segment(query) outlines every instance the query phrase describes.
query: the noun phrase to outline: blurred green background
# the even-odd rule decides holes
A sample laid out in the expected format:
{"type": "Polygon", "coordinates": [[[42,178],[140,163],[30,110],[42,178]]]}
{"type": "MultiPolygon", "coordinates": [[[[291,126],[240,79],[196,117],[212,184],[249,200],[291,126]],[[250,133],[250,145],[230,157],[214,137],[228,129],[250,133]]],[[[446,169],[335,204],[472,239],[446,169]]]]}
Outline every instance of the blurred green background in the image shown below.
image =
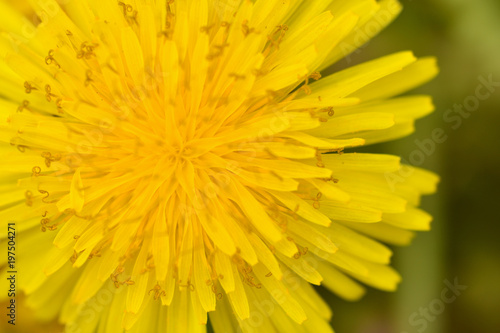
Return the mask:
{"type": "Polygon", "coordinates": [[[355,303],[347,303],[322,290],[334,310],[333,326],[337,332],[360,333],[500,333],[500,217],[499,210],[500,196],[500,158],[498,145],[500,141],[500,87],[455,129],[443,119],[445,112],[456,104],[463,104],[467,97],[474,96],[481,76],[487,79],[491,74],[493,81],[500,83],[500,0],[400,0],[404,7],[402,14],[386,29],[358,52],[339,62],[335,68],[342,68],[401,50],[413,50],[417,56],[437,55],[441,72],[438,78],[414,92],[434,95],[436,110],[433,114],[417,122],[417,131],[411,137],[371,147],[370,151],[392,153],[408,160],[411,153],[418,148],[415,141],[429,139],[434,128],[442,128],[448,137],[444,143],[436,145],[436,152],[427,156],[422,166],[439,174],[442,180],[437,194],[423,199],[423,207],[434,216],[432,231],[418,234],[411,247],[395,249],[394,264],[404,278],[399,290],[392,295],[371,289],[364,299],[355,303]],[[453,282],[456,277],[460,285],[466,285],[468,289],[441,310],[438,303],[446,280],[453,282]],[[428,319],[419,312],[433,306],[429,311],[428,319]]]}

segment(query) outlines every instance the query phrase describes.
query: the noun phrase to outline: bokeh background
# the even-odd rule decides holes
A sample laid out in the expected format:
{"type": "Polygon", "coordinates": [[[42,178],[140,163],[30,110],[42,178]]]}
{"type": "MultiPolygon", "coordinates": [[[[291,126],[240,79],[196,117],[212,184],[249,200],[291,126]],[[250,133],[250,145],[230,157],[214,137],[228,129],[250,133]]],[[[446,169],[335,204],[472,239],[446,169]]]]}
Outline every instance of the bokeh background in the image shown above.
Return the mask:
{"type": "MultiPolygon", "coordinates": [[[[413,50],[417,56],[436,55],[442,72],[435,80],[415,92],[434,95],[436,107],[435,114],[417,122],[417,132],[410,137],[392,142],[369,147],[366,151],[392,153],[408,160],[411,153],[418,148],[414,140],[427,140],[435,128],[442,128],[448,139],[443,143],[437,144],[434,152],[425,156],[425,161],[421,166],[439,173],[442,179],[438,194],[423,199],[423,208],[435,216],[432,232],[420,233],[410,247],[395,249],[394,264],[404,279],[397,293],[385,293],[371,289],[360,302],[349,303],[339,299],[328,291],[318,288],[334,310],[333,327],[339,333],[500,333],[500,154],[500,87],[486,100],[480,102],[479,107],[455,129],[443,119],[446,111],[474,96],[481,77],[500,83],[500,0],[400,0],[405,8],[399,18],[378,36],[357,52],[342,60],[330,70],[337,70],[400,50],[413,50]],[[455,281],[468,287],[452,302],[441,308],[437,306],[446,281],[455,281]],[[420,312],[434,306],[426,317],[420,312]]],[[[55,324],[32,323],[29,309],[20,308],[18,313],[16,330],[6,327],[4,317],[0,322],[0,332],[62,332],[55,324]]],[[[11,1],[23,9],[26,1],[11,1]]]]}

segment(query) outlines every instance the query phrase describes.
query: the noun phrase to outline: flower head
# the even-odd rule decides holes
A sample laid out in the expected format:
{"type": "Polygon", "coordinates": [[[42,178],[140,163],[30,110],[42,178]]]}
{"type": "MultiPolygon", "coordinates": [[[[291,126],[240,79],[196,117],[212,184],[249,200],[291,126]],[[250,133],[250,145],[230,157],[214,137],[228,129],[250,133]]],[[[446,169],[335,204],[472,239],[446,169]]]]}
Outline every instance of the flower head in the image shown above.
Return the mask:
{"type": "Polygon", "coordinates": [[[209,318],[216,332],[254,332],[257,325],[266,332],[328,332],[331,312],[309,284],[323,285],[343,298],[354,300],[363,295],[362,283],[385,290],[394,290],[401,277],[387,265],[392,252],[382,243],[407,244],[412,236],[411,230],[427,230],[431,217],[417,208],[420,195],[433,192],[438,177],[417,168],[405,169],[396,156],[354,153],[344,149],[399,138],[412,132],[414,120],[432,111],[431,98],[424,96],[394,97],[432,78],[437,71],[433,58],[416,59],[411,52],[398,53],[323,77],[319,72],[359,46],[358,31],[378,32],[401,10],[397,1],[357,1],[247,0],[68,1],[62,4],[49,0],[32,4],[40,20],[36,26],[5,8],[1,46],[1,151],[3,162],[1,209],[2,220],[15,219],[25,247],[19,249],[19,269],[27,277],[18,284],[42,318],[58,317],[73,332],[121,332],[122,328],[145,332],[202,332],[209,318]],[[252,313],[262,313],[257,322],[252,313]]]}

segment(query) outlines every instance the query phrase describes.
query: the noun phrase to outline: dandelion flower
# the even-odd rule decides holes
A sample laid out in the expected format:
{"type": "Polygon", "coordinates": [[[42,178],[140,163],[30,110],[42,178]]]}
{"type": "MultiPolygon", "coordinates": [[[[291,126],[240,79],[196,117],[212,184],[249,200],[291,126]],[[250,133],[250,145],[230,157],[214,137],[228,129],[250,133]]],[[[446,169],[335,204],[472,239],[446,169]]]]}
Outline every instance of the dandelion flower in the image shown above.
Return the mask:
{"type": "MultiPolygon", "coordinates": [[[[19,272],[18,288],[27,295],[27,302],[41,320],[59,319],[69,332],[204,332],[209,321],[216,332],[330,332],[331,311],[310,285],[322,285],[349,301],[363,296],[364,284],[392,292],[401,278],[389,265],[391,250],[381,243],[408,244],[414,230],[427,230],[431,217],[417,208],[420,195],[434,192],[438,177],[421,169],[404,167],[397,156],[357,153],[348,148],[400,138],[412,132],[414,120],[434,110],[429,96],[397,96],[430,79],[438,72],[433,58],[416,59],[411,52],[400,52],[323,77],[321,71],[360,46],[360,31],[372,37],[400,12],[398,1],[282,0],[135,0],[29,1],[37,19],[31,22],[2,2],[0,51],[1,174],[0,220],[15,221],[18,240],[16,268],[19,272]]],[[[9,269],[4,255],[1,259],[2,275],[9,269]]],[[[1,230],[2,244],[7,244],[6,230],[1,230]]]]}

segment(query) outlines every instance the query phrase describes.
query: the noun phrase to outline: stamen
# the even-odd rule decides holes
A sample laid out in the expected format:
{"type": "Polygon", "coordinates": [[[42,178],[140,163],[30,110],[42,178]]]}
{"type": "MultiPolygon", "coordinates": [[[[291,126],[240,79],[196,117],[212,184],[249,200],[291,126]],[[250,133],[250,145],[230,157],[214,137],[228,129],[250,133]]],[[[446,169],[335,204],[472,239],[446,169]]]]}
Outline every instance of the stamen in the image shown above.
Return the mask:
{"type": "Polygon", "coordinates": [[[252,70],[252,74],[257,77],[260,77],[265,75],[268,73],[263,69],[258,69],[256,68],[252,70]]]}
{"type": "Polygon", "coordinates": [[[122,284],[130,285],[134,285],[135,284],[134,280],[133,282],[129,276],[125,281],[122,282],[122,284]]]}
{"type": "Polygon", "coordinates": [[[256,32],[255,28],[250,28],[248,25],[248,20],[244,20],[242,23],[242,31],[244,36],[247,37],[248,35],[252,33],[256,33],[256,32]]]}
{"type": "Polygon", "coordinates": [[[171,40],[173,36],[173,31],[171,30],[162,30],[164,31],[160,31],[157,36],[160,37],[165,37],[167,39],[171,40]]]}
{"type": "Polygon", "coordinates": [[[41,168],[38,166],[36,166],[32,168],[32,177],[37,177],[39,176],[41,172],[41,168]]]}
{"type": "Polygon", "coordinates": [[[242,273],[244,277],[244,282],[248,285],[252,287],[257,287],[255,288],[259,289],[261,288],[261,284],[259,283],[255,283],[254,278],[255,280],[255,277],[249,274],[252,272],[250,265],[248,269],[242,269],[242,273]]]}
{"type": "Polygon", "coordinates": [[[95,52],[94,51],[98,46],[98,44],[86,42],[84,42],[81,44],[80,51],[77,52],[77,58],[80,59],[84,59],[82,58],[89,59],[93,56],[95,56],[95,52]]]}
{"type": "Polygon", "coordinates": [[[151,295],[151,292],[154,292],[154,300],[158,300],[160,297],[165,296],[166,296],[166,292],[163,290],[162,290],[161,286],[157,283],[154,287],[154,288],[149,291],[148,294],[149,295],[151,295]]]}
{"type": "Polygon", "coordinates": [[[153,256],[150,254],[146,262],[146,267],[141,270],[140,273],[141,275],[146,273],[155,268],[155,266],[153,260],[153,256]]]}
{"type": "Polygon", "coordinates": [[[189,279],[186,284],[180,284],[180,280],[179,283],[179,287],[188,288],[193,292],[195,291],[195,287],[190,281],[189,279]]]}
{"type": "Polygon", "coordinates": [[[315,209],[319,209],[320,207],[320,202],[318,200],[314,200],[313,202],[313,206],[315,209]]]}
{"type": "Polygon", "coordinates": [[[273,90],[269,89],[265,91],[267,92],[266,93],[269,105],[270,104],[276,104],[278,101],[282,96],[277,92],[273,90]]]}
{"type": "Polygon", "coordinates": [[[333,107],[329,107],[328,111],[328,115],[331,117],[334,116],[334,112],[335,113],[333,109],[333,107]]]}
{"type": "Polygon", "coordinates": [[[323,152],[329,152],[336,153],[340,155],[342,155],[344,150],[343,146],[342,148],[335,149],[331,149],[323,150],[323,152]]]}
{"type": "Polygon", "coordinates": [[[304,92],[306,95],[310,95],[312,92],[311,88],[307,85],[307,83],[301,87],[300,90],[304,91],[304,92]]]}
{"type": "Polygon", "coordinates": [[[25,91],[27,94],[31,93],[32,90],[38,90],[37,88],[32,85],[27,81],[24,83],[25,91]]]}
{"type": "Polygon", "coordinates": [[[215,24],[213,24],[209,26],[204,26],[200,28],[200,32],[203,33],[210,34],[210,31],[213,27],[214,29],[215,24]]]}
{"type": "Polygon", "coordinates": [[[75,249],[74,252],[72,256],[70,257],[70,261],[74,264],[78,258],[79,254],[80,253],[75,252],[77,251],[75,249]]]}
{"type": "Polygon", "coordinates": [[[45,165],[50,168],[51,167],[51,163],[54,162],[61,160],[61,155],[59,154],[57,154],[53,156],[52,155],[50,152],[43,152],[41,155],[41,157],[45,158],[45,165]]]}
{"type": "Polygon", "coordinates": [[[310,75],[309,75],[308,79],[312,79],[316,81],[317,81],[322,77],[320,73],[318,72],[314,72],[310,75]]]}
{"type": "Polygon", "coordinates": [[[329,178],[321,178],[319,179],[326,182],[330,181],[334,181],[334,179],[331,175],[329,178]]]}
{"type": "Polygon", "coordinates": [[[322,156],[320,152],[318,150],[316,154],[317,163],[317,167],[324,168],[325,168],[325,166],[322,160],[322,156]]]}
{"type": "Polygon", "coordinates": [[[49,50],[48,56],[45,59],[45,63],[48,65],[54,64],[59,70],[61,67],[58,62],[54,59],[54,50],[49,50]]]}
{"type": "Polygon", "coordinates": [[[28,100],[24,100],[21,106],[18,107],[17,112],[21,112],[25,109],[28,109],[30,102],[28,100]]]}
{"type": "Polygon", "coordinates": [[[300,258],[308,253],[308,248],[306,247],[302,247],[299,245],[295,243],[296,247],[297,247],[298,251],[294,256],[295,259],[299,259],[300,258]]]}
{"type": "Polygon", "coordinates": [[[118,2],[118,5],[122,7],[123,9],[123,15],[127,15],[127,13],[129,13],[133,11],[133,7],[130,5],[128,5],[122,2],[118,2]]]}
{"type": "Polygon", "coordinates": [[[64,111],[61,109],[63,109],[62,104],[63,100],[62,98],[58,98],[56,101],[56,105],[58,110],[58,113],[63,114],[64,114],[64,111]]]}
{"type": "Polygon", "coordinates": [[[172,39],[174,31],[174,20],[175,16],[172,12],[170,6],[174,1],[175,0],[172,0],[167,3],[167,12],[165,26],[165,30],[161,31],[158,33],[158,37],[164,37],[167,39],[172,39]]]}
{"type": "Polygon", "coordinates": [[[37,190],[42,194],[46,196],[42,198],[42,202],[47,203],[52,203],[57,202],[57,200],[49,201],[47,201],[47,200],[50,195],[51,194],[47,191],[38,189],[40,190],[37,190]]]}
{"type": "Polygon", "coordinates": [[[231,77],[235,78],[235,81],[242,80],[243,80],[247,77],[244,75],[240,75],[236,73],[231,73],[230,72],[229,77],[231,77]]]}
{"type": "Polygon", "coordinates": [[[84,83],[84,84],[87,88],[91,83],[92,81],[93,83],[92,75],[93,77],[93,74],[91,70],[87,70],[86,73],[86,79],[84,83]]]}
{"type": "Polygon", "coordinates": [[[216,295],[217,300],[221,300],[223,296],[222,293],[218,293],[218,290],[216,285],[214,284],[213,283],[211,288],[212,292],[216,295]]]}
{"type": "Polygon", "coordinates": [[[243,276],[243,282],[252,287],[255,287],[259,289],[261,288],[261,285],[254,282],[255,277],[251,275],[252,271],[253,271],[251,266],[247,263],[238,255],[234,255],[232,259],[232,260],[236,265],[238,270],[243,276]]]}
{"type": "Polygon", "coordinates": [[[25,199],[26,199],[25,201],[27,206],[31,207],[33,204],[33,197],[34,199],[32,192],[28,190],[25,193],[25,199]]]}
{"type": "MultiPolygon", "coordinates": [[[[316,81],[320,79],[321,78],[321,74],[318,72],[313,72],[313,73],[309,75],[305,78],[305,82],[303,86],[299,89],[302,90],[303,90],[306,95],[310,95],[312,92],[311,88],[309,86],[309,80],[312,79],[316,81]]],[[[321,102],[321,99],[320,100],[321,102]]]]}
{"type": "Polygon", "coordinates": [[[229,34],[230,28],[232,24],[232,23],[226,21],[222,21],[220,26],[223,28],[225,28],[225,33],[224,31],[225,37],[226,39],[229,34]]]}
{"type": "Polygon", "coordinates": [[[223,53],[225,48],[229,46],[229,44],[228,43],[224,43],[221,45],[215,45],[212,47],[216,50],[208,55],[207,55],[206,59],[210,61],[222,56],[223,53]]]}
{"type": "Polygon", "coordinates": [[[46,232],[47,229],[51,231],[53,231],[57,229],[58,224],[48,225],[49,222],[50,224],[50,219],[48,218],[44,218],[40,220],[41,226],[41,230],[42,232],[46,232]]]}
{"type": "Polygon", "coordinates": [[[91,259],[95,257],[101,257],[101,252],[100,254],[101,249],[96,249],[98,250],[93,250],[90,254],[88,258],[89,259],[91,259]]]}
{"type": "Polygon", "coordinates": [[[274,50],[279,50],[280,45],[285,35],[288,30],[288,26],[286,25],[278,25],[273,33],[267,36],[268,41],[269,41],[268,45],[262,54],[266,57],[274,50]]]}
{"type": "Polygon", "coordinates": [[[118,5],[122,7],[123,11],[123,14],[125,18],[129,24],[135,23],[138,25],[137,17],[138,15],[138,11],[134,9],[131,5],[120,2],[122,1],[118,2],[118,5]]]}
{"type": "Polygon", "coordinates": [[[113,282],[115,287],[118,288],[119,288],[120,285],[133,285],[136,283],[130,279],[132,278],[130,277],[121,282],[118,280],[118,276],[123,273],[125,269],[124,268],[123,266],[118,266],[115,270],[115,272],[110,275],[110,277],[113,282]]]}
{"type": "Polygon", "coordinates": [[[42,218],[44,219],[41,219],[40,224],[41,222],[41,231],[44,232],[46,231],[46,226],[49,222],[50,224],[50,219],[46,218],[42,218]]]}
{"type": "Polygon", "coordinates": [[[47,84],[45,87],[46,97],[47,101],[50,102],[52,101],[52,97],[57,97],[57,95],[52,94],[51,90],[51,86],[47,84]]]}

